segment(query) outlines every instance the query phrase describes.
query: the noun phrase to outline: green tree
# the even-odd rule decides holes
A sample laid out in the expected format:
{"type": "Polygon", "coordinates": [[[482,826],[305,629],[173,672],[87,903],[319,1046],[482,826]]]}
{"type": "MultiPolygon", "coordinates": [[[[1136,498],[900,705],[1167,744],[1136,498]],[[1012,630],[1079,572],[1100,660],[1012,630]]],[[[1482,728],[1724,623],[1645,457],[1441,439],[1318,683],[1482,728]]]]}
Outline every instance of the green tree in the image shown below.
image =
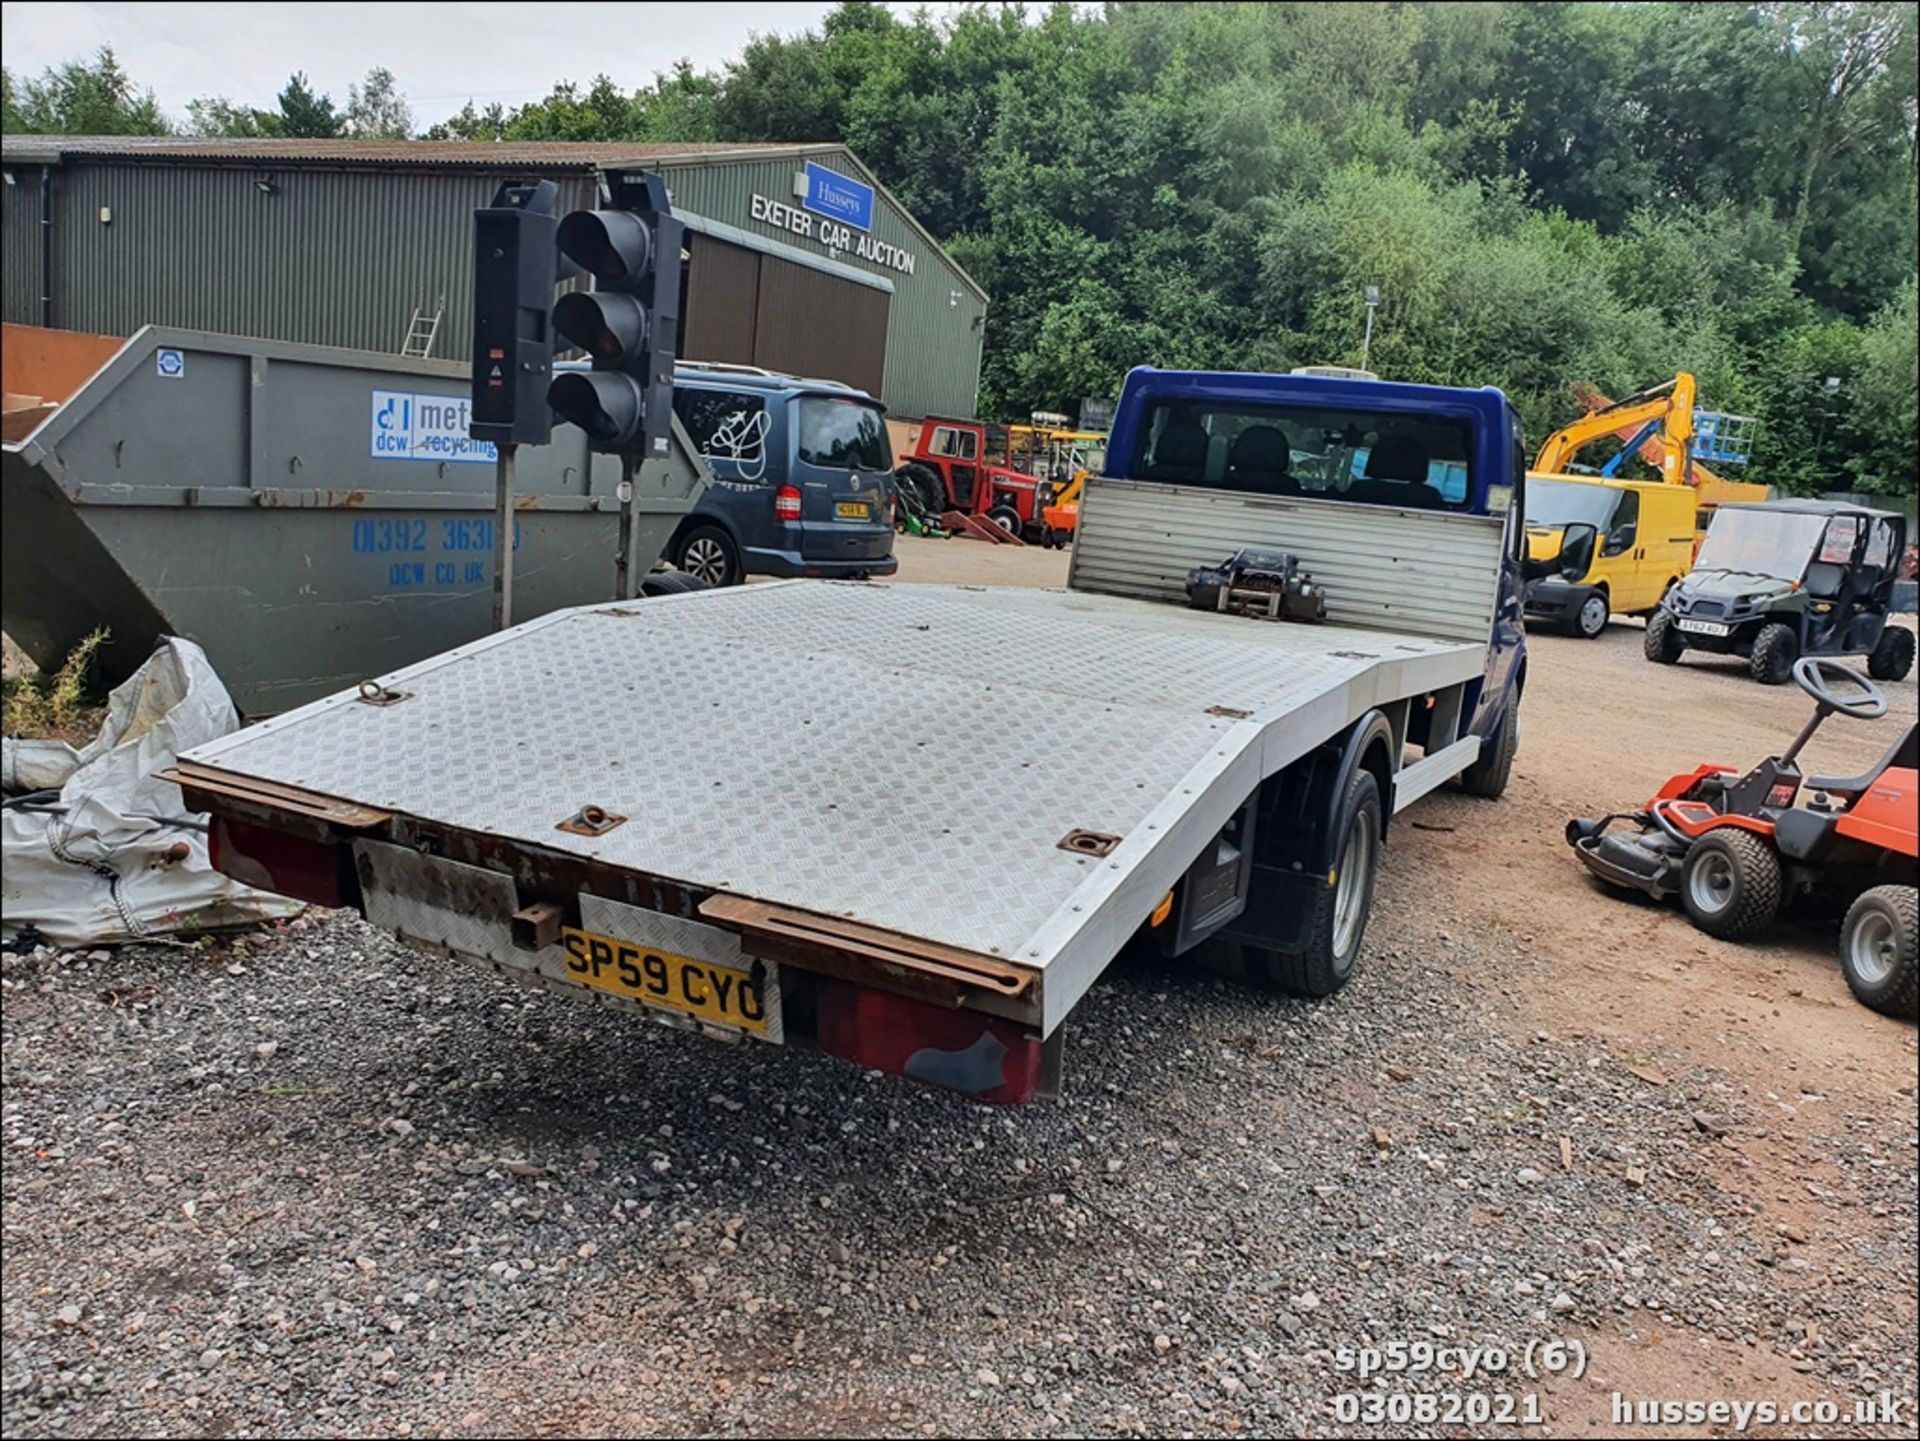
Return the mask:
{"type": "Polygon", "coordinates": [[[188,103],[186,133],[202,137],[252,138],[277,137],[283,134],[280,116],[276,113],[238,105],[222,97],[202,97],[188,103]]]}
{"type": "Polygon", "coordinates": [[[412,115],[406,100],[399,92],[392,72],[377,65],[369,70],[363,83],[350,86],[344,114],[343,133],[358,138],[406,139],[412,134],[412,115]]]}
{"type": "Polygon", "coordinates": [[[152,91],[140,89],[121,67],[112,48],[103,46],[91,61],[72,61],[46,69],[39,79],[17,80],[8,73],[5,121],[8,133],[119,135],[160,135],[168,129],[152,91]]]}
{"type": "Polygon", "coordinates": [[[311,88],[304,72],[294,72],[277,97],[281,133],[287,137],[325,139],[336,138],[342,133],[344,122],[330,97],[324,93],[316,94],[311,88]]]}

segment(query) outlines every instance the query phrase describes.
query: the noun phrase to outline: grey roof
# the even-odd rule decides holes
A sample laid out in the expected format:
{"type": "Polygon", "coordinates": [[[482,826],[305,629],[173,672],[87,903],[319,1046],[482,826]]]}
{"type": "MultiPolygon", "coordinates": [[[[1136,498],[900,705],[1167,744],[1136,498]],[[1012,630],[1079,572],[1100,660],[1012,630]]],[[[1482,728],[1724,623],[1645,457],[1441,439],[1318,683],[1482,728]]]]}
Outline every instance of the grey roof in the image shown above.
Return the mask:
{"type": "Polygon", "coordinates": [[[1849,502],[1811,499],[1788,499],[1762,502],[1730,502],[1721,504],[1717,509],[1726,510],[1734,509],[1821,515],[1862,515],[1888,519],[1904,519],[1899,513],[1877,509],[1849,502]]]}
{"type": "Polygon", "coordinates": [[[74,159],[261,165],[315,164],[499,169],[519,167],[589,172],[630,163],[719,158],[729,159],[812,151],[838,151],[844,148],[834,144],[808,145],[701,142],[676,143],[476,141],[438,141],[378,139],[197,139],[163,136],[8,135],[0,139],[0,159],[14,163],[54,163],[74,159]]]}
{"type": "Polygon", "coordinates": [[[946,249],[849,148],[841,143],[446,141],[380,139],[201,139],[161,136],[0,135],[0,164],[60,164],[70,160],[130,163],[229,165],[258,168],[312,165],[391,170],[440,169],[587,175],[638,164],[661,169],[714,161],[839,156],[851,163],[909,225],[984,302],[988,295],[946,249]]]}

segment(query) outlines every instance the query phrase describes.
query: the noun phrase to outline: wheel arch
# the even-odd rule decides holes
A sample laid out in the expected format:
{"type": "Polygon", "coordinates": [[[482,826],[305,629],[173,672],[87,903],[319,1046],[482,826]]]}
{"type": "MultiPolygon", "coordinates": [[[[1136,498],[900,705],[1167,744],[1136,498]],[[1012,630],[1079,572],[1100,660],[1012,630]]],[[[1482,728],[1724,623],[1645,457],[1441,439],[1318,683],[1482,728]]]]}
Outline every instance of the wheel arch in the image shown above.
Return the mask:
{"type": "Polygon", "coordinates": [[[675,551],[690,532],[696,529],[710,527],[722,531],[738,552],[743,544],[738,531],[729,517],[718,511],[700,511],[696,509],[689,512],[679,521],[662,551],[662,555],[668,555],[675,551]]]}

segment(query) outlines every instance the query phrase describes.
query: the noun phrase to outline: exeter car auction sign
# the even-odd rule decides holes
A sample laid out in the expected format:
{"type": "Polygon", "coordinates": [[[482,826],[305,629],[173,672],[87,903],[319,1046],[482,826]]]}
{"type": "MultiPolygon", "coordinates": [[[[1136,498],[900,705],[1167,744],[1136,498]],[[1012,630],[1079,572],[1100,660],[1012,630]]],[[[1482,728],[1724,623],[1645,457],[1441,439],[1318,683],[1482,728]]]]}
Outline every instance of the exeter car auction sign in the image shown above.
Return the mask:
{"type": "Polygon", "coordinates": [[[875,193],[871,187],[809,161],[803,174],[795,176],[795,192],[802,203],[795,205],[756,193],[751,196],[750,218],[790,234],[815,241],[837,258],[846,255],[913,276],[917,255],[870,235],[874,215],[875,193]]]}

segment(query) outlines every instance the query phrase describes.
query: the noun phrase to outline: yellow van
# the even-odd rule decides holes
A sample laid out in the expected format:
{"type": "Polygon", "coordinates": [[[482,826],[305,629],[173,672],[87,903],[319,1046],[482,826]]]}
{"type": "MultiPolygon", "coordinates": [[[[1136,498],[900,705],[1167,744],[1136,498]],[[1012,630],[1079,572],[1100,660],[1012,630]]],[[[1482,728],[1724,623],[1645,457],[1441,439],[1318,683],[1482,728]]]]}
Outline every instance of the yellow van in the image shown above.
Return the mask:
{"type": "Polygon", "coordinates": [[[1691,487],[1658,482],[1529,472],[1523,499],[1530,554],[1538,560],[1561,553],[1564,529],[1579,522],[1595,530],[1584,571],[1560,574],[1532,583],[1524,606],[1527,619],[1556,623],[1570,634],[1592,639],[1600,636],[1612,614],[1647,615],[1657,609],[1665,591],[1690,570],[1695,547],[1696,497],[1691,487]]]}

